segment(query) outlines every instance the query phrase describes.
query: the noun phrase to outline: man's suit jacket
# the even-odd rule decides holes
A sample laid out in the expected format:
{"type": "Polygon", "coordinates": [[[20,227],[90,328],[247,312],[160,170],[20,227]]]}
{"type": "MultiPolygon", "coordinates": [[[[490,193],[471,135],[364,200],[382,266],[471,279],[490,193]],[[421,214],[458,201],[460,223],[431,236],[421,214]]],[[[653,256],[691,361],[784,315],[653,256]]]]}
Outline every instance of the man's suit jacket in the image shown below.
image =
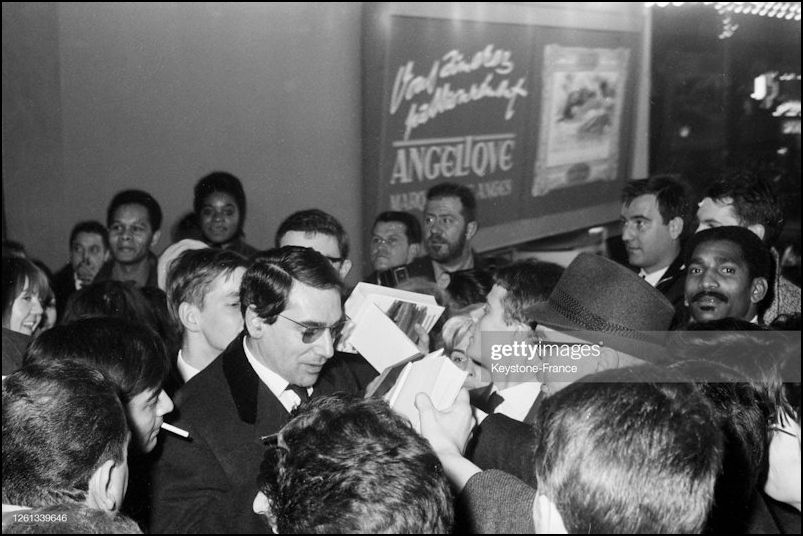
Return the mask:
{"type": "MultiPolygon", "coordinates": [[[[173,422],[190,433],[189,441],[170,434],[161,434],[163,452],[153,471],[154,499],[151,529],[157,533],[260,533],[268,530],[262,518],[252,512],[252,503],[257,491],[256,481],[264,451],[261,437],[278,432],[288,419],[288,412],[258,377],[245,356],[241,333],[215,361],[184,385],[176,396],[176,405],[179,418],[173,422]]],[[[324,368],[312,393],[313,397],[342,391],[357,394],[364,388],[364,381],[354,367],[342,358],[333,356],[324,368]]]]}
{"type": "Polygon", "coordinates": [[[536,487],[534,468],[533,448],[535,439],[533,426],[536,403],[534,403],[523,423],[500,413],[490,414],[474,431],[472,438],[467,447],[465,457],[484,470],[498,469],[519,478],[531,487],[536,487]]]}
{"type": "MultiPolygon", "coordinates": [[[[675,312],[670,329],[676,329],[680,326],[685,325],[688,321],[689,317],[687,308],[684,303],[685,293],[686,265],[685,265],[683,252],[681,252],[670,265],[656,285],[655,288],[665,296],[672,304],[675,309],[675,312]]],[[[631,266],[631,269],[638,273],[640,268],[631,266]]]]}

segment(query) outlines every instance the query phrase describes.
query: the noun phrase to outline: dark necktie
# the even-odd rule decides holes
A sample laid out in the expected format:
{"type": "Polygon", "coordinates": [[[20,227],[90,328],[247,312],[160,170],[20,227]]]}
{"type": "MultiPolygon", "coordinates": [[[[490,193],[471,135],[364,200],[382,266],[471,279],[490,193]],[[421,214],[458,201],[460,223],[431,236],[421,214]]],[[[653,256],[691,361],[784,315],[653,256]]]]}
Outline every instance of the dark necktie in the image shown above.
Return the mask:
{"type": "Polygon", "coordinates": [[[505,400],[498,392],[492,392],[493,383],[486,388],[472,390],[470,393],[471,403],[473,406],[488,414],[492,414],[496,408],[500,404],[505,400]]]}
{"type": "Polygon", "coordinates": [[[309,400],[309,396],[307,388],[292,384],[289,384],[285,390],[290,390],[294,392],[299,398],[301,403],[305,403],[309,400]]]}

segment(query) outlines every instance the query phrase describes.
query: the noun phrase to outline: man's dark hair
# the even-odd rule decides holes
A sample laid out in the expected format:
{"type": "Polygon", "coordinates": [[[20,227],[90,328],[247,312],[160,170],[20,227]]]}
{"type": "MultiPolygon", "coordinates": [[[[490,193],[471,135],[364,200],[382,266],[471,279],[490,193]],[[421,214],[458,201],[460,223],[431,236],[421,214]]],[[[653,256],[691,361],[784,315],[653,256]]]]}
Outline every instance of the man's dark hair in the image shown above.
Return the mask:
{"type": "MultiPolygon", "coordinates": [[[[768,425],[773,414],[768,394],[769,389],[749,380],[738,368],[721,361],[698,360],[677,362],[671,367],[695,381],[700,391],[711,403],[725,439],[721,473],[717,479],[715,490],[715,502],[707,522],[707,533],[747,533],[749,515],[759,484],[764,482],[768,468],[768,425]]],[[[723,345],[738,353],[738,345],[723,345]]],[[[747,343],[743,348],[748,351],[756,348],[747,343]]],[[[749,336],[756,332],[743,332],[749,336]]],[[[739,357],[734,355],[734,361],[739,361],[739,357]]]]}
{"type": "Polygon", "coordinates": [[[101,237],[104,246],[108,251],[109,247],[108,230],[100,222],[93,220],[83,221],[76,224],[73,228],[70,235],[69,244],[71,247],[78,233],[96,234],[101,237]]]}
{"type": "Polygon", "coordinates": [[[242,314],[252,305],[259,317],[269,324],[273,324],[281,312],[286,308],[291,289],[295,281],[320,289],[334,289],[341,293],[343,292],[343,284],[336,269],[332,265],[322,254],[310,248],[295,246],[286,246],[266,251],[259,254],[243,276],[240,299],[242,314]]]}
{"type": "Polygon", "coordinates": [[[143,206],[148,213],[148,217],[153,233],[160,229],[163,217],[160,205],[152,195],[144,191],[133,189],[119,192],[113,198],[108,207],[107,214],[107,226],[111,226],[114,215],[117,209],[123,205],[136,204],[143,206]]]}
{"type": "Polygon", "coordinates": [[[275,236],[275,247],[280,247],[281,238],[288,232],[293,231],[302,232],[306,234],[322,234],[334,237],[337,241],[341,258],[344,259],[348,258],[350,246],[348,237],[341,223],[333,216],[319,209],[309,209],[296,212],[287,217],[280,225],[275,236]]]}
{"type": "Polygon", "coordinates": [[[2,503],[34,507],[65,502],[80,502],[86,499],[89,481],[95,470],[109,459],[121,464],[126,458],[126,447],[129,434],[125,413],[114,384],[95,368],[77,362],[44,360],[38,363],[29,364],[4,379],[2,385],[2,503]]]}
{"type": "Polygon", "coordinates": [[[671,375],[650,364],[602,372],[575,382],[547,398],[537,411],[535,441],[535,470],[539,491],[555,503],[568,533],[700,533],[713,501],[715,481],[720,468],[722,439],[712,408],[690,383],[657,383],[645,381],[645,377],[668,379],[671,375]]]}
{"type": "Polygon", "coordinates": [[[23,519],[3,527],[3,533],[8,534],[143,534],[137,523],[130,518],[118,512],[110,512],[94,508],[82,503],[62,503],[35,508],[21,512],[26,516],[17,516],[23,519]]]}
{"type": "Polygon", "coordinates": [[[692,220],[693,216],[690,199],[690,189],[686,182],[675,176],[669,175],[657,175],[647,178],[628,181],[622,191],[621,200],[626,208],[638,197],[645,195],[654,195],[661,215],[663,224],[667,225],[673,218],[680,217],[684,224],[684,234],[692,232],[692,220]]]}
{"type": "Polygon", "coordinates": [[[445,182],[437,185],[429,189],[426,196],[427,201],[440,198],[453,197],[458,198],[462,205],[462,214],[467,222],[476,221],[476,200],[472,190],[466,186],[453,183],[445,182]]]}
{"type": "Polygon", "coordinates": [[[30,345],[23,359],[23,365],[56,361],[76,361],[96,367],[117,385],[120,398],[126,404],[133,398],[144,391],[161,388],[169,370],[170,364],[164,344],[154,331],[140,323],[119,318],[97,317],[77,320],[67,324],[56,326],[40,334],[30,345]]]}
{"type": "Polygon", "coordinates": [[[229,173],[221,171],[215,171],[205,176],[198,181],[194,188],[194,199],[193,206],[196,216],[200,215],[206,198],[211,194],[217,192],[221,192],[231,195],[237,205],[240,216],[238,233],[242,233],[242,228],[245,220],[246,212],[246,196],[241,181],[235,176],[229,173]]]}
{"type": "Polygon", "coordinates": [[[290,421],[278,434],[277,444],[268,448],[260,470],[259,488],[271,501],[279,533],[449,533],[454,519],[451,493],[441,465],[427,441],[419,436],[405,419],[394,412],[384,400],[339,394],[316,398],[298,408],[290,421]]]}
{"type": "Polygon", "coordinates": [[[731,199],[734,212],[742,226],[761,224],[765,229],[764,242],[769,245],[773,244],[780,234],[784,223],[784,218],[782,206],[770,183],[754,173],[746,170],[739,170],[726,173],[708,187],[702,197],[708,197],[715,201],[723,202],[727,198],[731,199]]]}
{"type": "Polygon", "coordinates": [[[204,301],[212,283],[219,276],[231,277],[232,273],[238,268],[248,268],[248,262],[243,256],[230,250],[206,248],[195,250],[187,250],[171,263],[168,270],[166,282],[167,302],[173,322],[178,326],[182,326],[179,316],[179,308],[182,302],[190,303],[202,309],[204,305],[204,301]]]}
{"type": "Polygon", "coordinates": [[[773,289],[774,281],[774,263],[770,249],[757,235],[745,227],[731,226],[723,226],[703,230],[694,234],[690,239],[686,249],[687,253],[687,264],[692,257],[696,248],[702,244],[714,241],[728,241],[737,245],[741,250],[751,278],[763,277],[767,280],[769,289],[773,289]]]}
{"type": "Polygon", "coordinates": [[[531,259],[525,259],[513,263],[499,269],[494,276],[494,283],[508,291],[503,301],[505,311],[505,320],[509,322],[515,321],[527,323],[524,313],[526,309],[538,302],[547,300],[553,289],[563,273],[563,268],[553,263],[542,262],[531,259]]]}
{"type": "Polygon", "coordinates": [[[403,224],[405,227],[405,233],[410,244],[420,243],[422,239],[422,233],[421,226],[417,218],[413,215],[409,213],[401,211],[386,211],[379,214],[376,218],[374,224],[374,229],[379,222],[394,222],[403,224]]]}
{"type": "Polygon", "coordinates": [[[153,287],[138,289],[129,282],[107,280],[93,283],[73,293],[68,299],[60,323],[69,323],[80,319],[100,317],[112,317],[133,320],[146,325],[162,337],[166,341],[172,337],[175,329],[171,321],[161,314],[167,307],[164,293],[159,289],[153,287]],[[160,295],[152,301],[146,296],[144,292],[153,292],[160,295]]]}

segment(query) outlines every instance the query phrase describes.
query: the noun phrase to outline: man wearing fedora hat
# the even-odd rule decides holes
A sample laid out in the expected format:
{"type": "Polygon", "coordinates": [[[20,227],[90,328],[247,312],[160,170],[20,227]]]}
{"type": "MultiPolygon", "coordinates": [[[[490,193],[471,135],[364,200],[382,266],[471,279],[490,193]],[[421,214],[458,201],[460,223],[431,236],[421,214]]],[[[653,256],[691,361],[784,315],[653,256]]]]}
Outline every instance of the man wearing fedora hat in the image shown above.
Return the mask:
{"type": "MultiPolygon", "coordinates": [[[[674,316],[674,307],[663,295],[636,274],[601,256],[584,253],[578,256],[566,270],[546,302],[537,303],[526,312],[537,340],[543,343],[595,344],[599,346],[598,356],[576,358],[568,357],[576,369],[569,373],[561,372],[553,373],[554,367],[541,369],[542,391],[551,394],[585,375],[604,370],[648,363],[660,365],[668,364],[668,357],[664,347],[665,337],[674,316]]],[[[556,364],[560,357],[549,356],[556,364]]]]}
{"type": "MultiPolygon", "coordinates": [[[[675,309],[663,295],[635,273],[604,257],[583,252],[568,266],[547,300],[534,304],[522,313],[534,331],[535,341],[529,346],[530,354],[537,357],[538,372],[534,375],[517,377],[519,381],[541,381],[541,394],[534,404],[584,376],[600,371],[647,363],[659,365],[667,364],[669,359],[664,347],[665,335],[672,321],[675,309]]],[[[521,438],[532,437],[532,431],[529,426],[499,414],[488,415],[477,430],[470,446],[470,458],[483,469],[501,469],[533,484],[531,449],[521,438]]],[[[497,371],[504,370],[505,359],[501,359],[497,371]]],[[[492,378],[501,374],[492,370],[492,378]]],[[[535,406],[528,413],[535,414],[535,406]]]]}

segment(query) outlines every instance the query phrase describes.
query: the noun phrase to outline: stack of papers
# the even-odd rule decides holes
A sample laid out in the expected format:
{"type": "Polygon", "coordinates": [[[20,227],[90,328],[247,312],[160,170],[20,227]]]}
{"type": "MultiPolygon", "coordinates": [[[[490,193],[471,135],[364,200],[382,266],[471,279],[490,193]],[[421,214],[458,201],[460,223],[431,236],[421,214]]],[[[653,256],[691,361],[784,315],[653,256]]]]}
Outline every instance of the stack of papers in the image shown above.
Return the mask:
{"type": "Polygon", "coordinates": [[[438,305],[433,296],[365,283],[358,283],[345,305],[345,312],[354,323],[355,327],[344,346],[352,346],[379,372],[411,358],[419,352],[414,327],[418,323],[428,332],[434,325],[445,309],[438,305]]]}

